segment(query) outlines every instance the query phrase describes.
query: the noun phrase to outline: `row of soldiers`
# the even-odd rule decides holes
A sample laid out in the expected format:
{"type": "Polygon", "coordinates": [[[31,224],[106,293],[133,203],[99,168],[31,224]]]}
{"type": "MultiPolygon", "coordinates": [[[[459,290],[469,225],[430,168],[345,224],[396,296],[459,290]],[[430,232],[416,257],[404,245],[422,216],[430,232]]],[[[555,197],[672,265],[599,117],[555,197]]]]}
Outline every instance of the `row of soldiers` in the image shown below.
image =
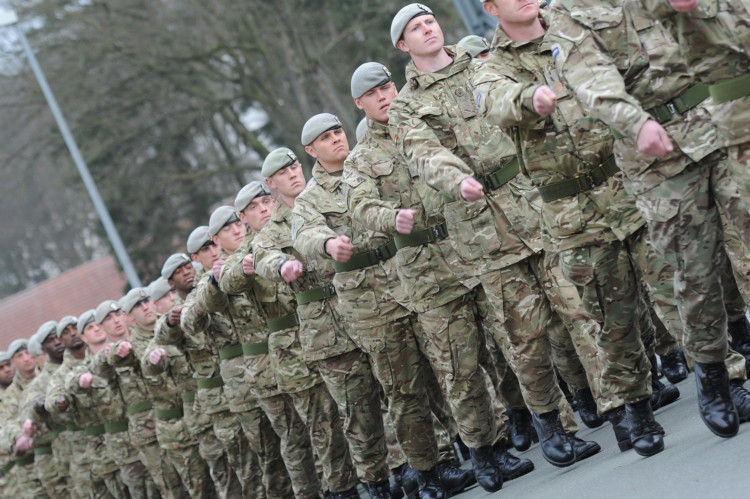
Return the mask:
{"type": "Polygon", "coordinates": [[[652,412],[680,397],[677,387],[659,382],[656,355],[671,382],[687,378],[681,348],[695,373],[700,415],[712,433],[731,438],[750,417],[750,394],[744,387],[750,342],[747,320],[750,204],[748,12],[739,0],[555,0],[547,13],[531,0],[485,0],[482,6],[499,21],[493,42],[446,46],[437,20],[427,5],[409,4],[395,15],[391,29],[392,45],[410,56],[405,86],[399,93],[386,66],[371,61],[358,67],[351,77],[351,98],[366,115],[356,147],[351,151],[339,119],[327,112],[311,117],[302,128],[301,143],[315,162],[309,182],[291,149],[277,148],[262,163],[263,182],[251,182],[188,236],[186,250],[165,260],[160,279],[81,315],[43,324],[31,341],[15,340],[0,364],[3,380],[0,452],[5,453],[4,486],[30,497],[72,494],[76,497],[358,497],[357,482],[364,484],[372,497],[398,497],[404,490],[428,498],[445,498],[476,482],[490,493],[534,469],[534,464],[509,453],[511,446],[524,451],[535,437],[547,462],[563,468],[597,454],[600,444],[575,437],[577,425],[559,380],[569,387],[583,423],[592,428],[610,422],[619,449],[648,457],[664,450],[664,431],[652,412]],[[463,470],[453,456],[453,442],[463,444],[472,468],[463,470]],[[44,370],[38,374],[33,354],[47,354],[44,370]],[[8,361],[17,369],[12,381],[5,375],[8,361]]]}

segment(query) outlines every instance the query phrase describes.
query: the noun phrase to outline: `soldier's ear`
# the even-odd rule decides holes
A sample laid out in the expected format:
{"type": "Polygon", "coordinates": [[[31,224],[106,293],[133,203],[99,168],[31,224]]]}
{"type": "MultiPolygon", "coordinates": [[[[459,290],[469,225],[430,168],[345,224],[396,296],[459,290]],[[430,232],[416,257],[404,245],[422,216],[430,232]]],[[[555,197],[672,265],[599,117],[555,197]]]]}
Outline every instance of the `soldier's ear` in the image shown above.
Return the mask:
{"type": "Polygon", "coordinates": [[[309,146],[305,146],[305,151],[311,156],[316,159],[319,158],[315,149],[312,145],[307,145],[309,146]]]}
{"type": "Polygon", "coordinates": [[[406,43],[403,38],[397,42],[396,47],[403,52],[409,53],[410,51],[406,43]]]}
{"type": "Polygon", "coordinates": [[[358,98],[353,98],[354,102],[357,108],[361,110],[365,108],[364,107],[362,104],[360,99],[358,98]]]}
{"type": "Polygon", "coordinates": [[[498,17],[498,13],[497,6],[495,5],[493,1],[484,1],[483,3],[483,7],[486,12],[491,16],[494,17],[498,17]]]}

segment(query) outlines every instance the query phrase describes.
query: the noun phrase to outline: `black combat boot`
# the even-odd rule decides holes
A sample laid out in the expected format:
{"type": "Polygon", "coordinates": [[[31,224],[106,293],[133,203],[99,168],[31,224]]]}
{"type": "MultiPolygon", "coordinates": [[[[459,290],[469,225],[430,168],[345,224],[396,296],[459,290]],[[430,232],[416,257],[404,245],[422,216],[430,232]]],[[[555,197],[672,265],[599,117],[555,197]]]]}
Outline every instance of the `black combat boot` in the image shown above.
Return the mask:
{"type": "Polygon", "coordinates": [[[739,429],[739,419],[737,411],[732,400],[729,386],[728,373],[724,362],[708,363],[701,363],[695,362],[694,367],[697,389],[699,409],[702,420],[711,431],[718,436],[726,438],[736,435],[739,429]]]}
{"type": "Polygon", "coordinates": [[[433,469],[426,471],[416,471],[419,488],[418,498],[422,499],[447,499],[448,495],[442,485],[435,467],[433,469]]]}
{"type": "Polygon", "coordinates": [[[730,394],[733,401],[739,417],[740,423],[750,421],[750,391],[744,388],[744,380],[730,380],[730,394]]]}
{"type": "Polygon", "coordinates": [[[630,426],[630,438],[634,449],[639,455],[648,457],[658,453],[664,449],[663,430],[655,421],[652,412],[649,399],[645,399],[635,403],[626,403],[625,407],[630,426]]]}
{"type": "Polygon", "coordinates": [[[401,472],[401,485],[408,499],[417,499],[419,492],[418,474],[417,471],[410,467],[408,463],[403,465],[401,472]]]}
{"type": "Polygon", "coordinates": [[[503,481],[509,481],[524,475],[534,470],[534,465],[532,461],[514,456],[508,450],[508,446],[506,442],[499,442],[492,446],[495,454],[496,462],[500,468],[503,481]]]}
{"type": "Polygon", "coordinates": [[[736,321],[729,322],[728,325],[729,342],[731,347],[736,351],[746,357],[750,356],[750,325],[747,318],[744,315],[742,318],[736,321]]]}
{"type": "Polygon", "coordinates": [[[575,391],[575,396],[577,401],[578,413],[583,423],[588,427],[593,429],[602,425],[604,421],[597,413],[597,406],[590,389],[587,387],[575,391]]]}
{"type": "Polygon", "coordinates": [[[463,441],[459,435],[457,435],[455,443],[455,447],[457,447],[457,451],[454,447],[454,452],[458,455],[456,456],[461,462],[466,461],[470,459],[469,449],[463,441]]]}
{"type": "Polygon", "coordinates": [[[470,448],[470,452],[473,466],[473,469],[476,480],[483,489],[489,492],[495,492],[502,488],[503,479],[501,470],[496,461],[492,447],[488,445],[480,448],[470,448]]]}
{"type": "Polygon", "coordinates": [[[675,384],[687,379],[688,373],[686,363],[682,351],[679,349],[664,356],[660,356],[661,364],[661,371],[670,383],[675,384]]]}
{"type": "Polygon", "coordinates": [[[576,457],[574,448],[562,426],[558,408],[544,414],[532,414],[534,426],[539,437],[541,450],[545,459],[552,464],[559,467],[563,467],[571,465],[575,462],[576,457]]]}
{"type": "Polygon", "coordinates": [[[586,441],[575,436],[574,434],[568,433],[568,437],[574,449],[576,456],[576,462],[579,462],[600,452],[601,448],[598,443],[591,441],[586,441]]]}
{"type": "Polygon", "coordinates": [[[403,464],[391,470],[392,478],[392,482],[390,487],[391,495],[393,499],[402,499],[404,496],[402,477],[403,470],[407,464],[403,464]]]}
{"type": "Polygon", "coordinates": [[[612,424],[619,450],[622,452],[632,449],[633,445],[630,439],[630,430],[626,412],[624,406],[620,406],[605,413],[605,418],[612,424]]]}
{"type": "Polygon", "coordinates": [[[651,381],[652,387],[652,394],[650,398],[650,403],[652,411],[655,411],[660,408],[672,403],[678,399],[680,395],[679,389],[673,385],[664,385],[658,378],[658,373],[656,361],[656,357],[654,355],[648,359],[651,361],[651,371],[652,377],[651,381]]]}
{"type": "Polygon", "coordinates": [[[464,490],[468,487],[476,483],[476,480],[472,469],[462,469],[457,460],[450,460],[439,463],[436,468],[438,476],[442,485],[449,497],[454,495],[464,490]]]}
{"type": "Polygon", "coordinates": [[[359,499],[360,497],[359,493],[356,486],[352,487],[352,488],[342,492],[329,492],[327,496],[331,499],[359,499]]]}
{"type": "Polygon", "coordinates": [[[527,450],[530,446],[533,440],[534,430],[532,424],[532,419],[530,411],[525,407],[521,409],[507,409],[508,421],[506,425],[507,434],[510,442],[517,451],[521,452],[527,450]]]}
{"type": "Polygon", "coordinates": [[[392,498],[390,490],[390,482],[387,480],[382,482],[374,484],[367,484],[369,494],[372,499],[390,499],[392,498]]]}

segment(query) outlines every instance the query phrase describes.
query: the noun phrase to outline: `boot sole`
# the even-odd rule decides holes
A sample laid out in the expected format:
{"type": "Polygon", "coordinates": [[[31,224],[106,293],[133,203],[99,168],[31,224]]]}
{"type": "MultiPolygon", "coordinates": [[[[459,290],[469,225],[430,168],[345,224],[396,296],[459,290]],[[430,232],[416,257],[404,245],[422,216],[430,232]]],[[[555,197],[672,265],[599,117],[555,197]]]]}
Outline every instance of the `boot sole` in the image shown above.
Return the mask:
{"type": "Polygon", "coordinates": [[[642,450],[635,447],[635,450],[638,455],[645,457],[649,457],[661,452],[665,448],[663,440],[662,440],[659,445],[657,445],[654,449],[647,451],[642,450]]]}
{"type": "Polygon", "coordinates": [[[570,466],[576,462],[575,453],[573,453],[574,455],[572,459],[568,461],[563,462],[561,461],[555,461],[549,458],[543,453],[542,453],[545,460],[551,464],[557,467],[566,467],[570,466]]]}

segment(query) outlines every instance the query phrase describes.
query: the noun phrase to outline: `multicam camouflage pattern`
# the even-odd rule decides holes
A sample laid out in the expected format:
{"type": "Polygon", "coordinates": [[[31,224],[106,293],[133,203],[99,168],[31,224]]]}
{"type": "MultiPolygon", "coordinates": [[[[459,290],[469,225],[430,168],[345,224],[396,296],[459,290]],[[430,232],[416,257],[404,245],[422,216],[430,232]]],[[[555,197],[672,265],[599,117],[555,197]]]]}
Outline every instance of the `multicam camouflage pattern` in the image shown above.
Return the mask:
{"type": "Polygon", "coordinates": [[[526,196],[533,187],[520,176],[476,202],[466,203],[459,194],[460,183],[471,175],[480,178],[506,164],[516,156],[516,149],[511,140],[497,127],[489,125],[481,116],[477,103],[481,97],[472,83],[472,76],[478,66],[462,47],[446,47],[447,52],[453,57],[453,63],[440,73],[421,72],[411,61],[406,70],[407,83],[389,108],[389,125],[398,149],[410,166],[426,184],[440,192],[445,198],[444,212],[450,239],[458,256],[473,263],[477,275],[518,262],[541,248],[538,220],[527,215],[533,210],[526,196]]]}

